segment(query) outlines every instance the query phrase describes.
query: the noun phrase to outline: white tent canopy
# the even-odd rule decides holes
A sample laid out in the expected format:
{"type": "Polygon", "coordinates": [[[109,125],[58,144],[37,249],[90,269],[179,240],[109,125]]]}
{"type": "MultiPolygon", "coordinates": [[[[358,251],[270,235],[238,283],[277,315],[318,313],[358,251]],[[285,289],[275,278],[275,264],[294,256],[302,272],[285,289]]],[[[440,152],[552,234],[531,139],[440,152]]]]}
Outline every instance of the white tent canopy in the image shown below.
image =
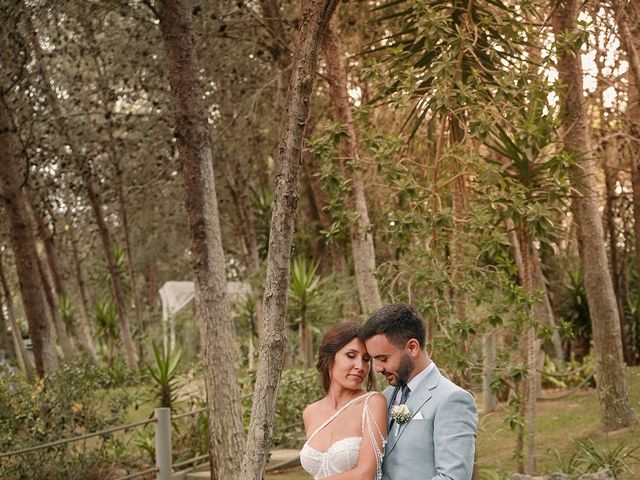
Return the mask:
{"type": "MultiPolygon", "coordinates": [[[[187,305],[194,298],[195,292],[194,282],[188,281],[168,281],[159,290],[162,306],[163,344],[165,348],[169,347],[172,351],[175,347],[175,327],[174,320],[175,314],[187,305]]],[[[251,293],[251,288],[249,284],[244,282],[239,282],[231,281],[227,283],[227,290],[230,301],[241,301],[247,298],[251,293]]]]}

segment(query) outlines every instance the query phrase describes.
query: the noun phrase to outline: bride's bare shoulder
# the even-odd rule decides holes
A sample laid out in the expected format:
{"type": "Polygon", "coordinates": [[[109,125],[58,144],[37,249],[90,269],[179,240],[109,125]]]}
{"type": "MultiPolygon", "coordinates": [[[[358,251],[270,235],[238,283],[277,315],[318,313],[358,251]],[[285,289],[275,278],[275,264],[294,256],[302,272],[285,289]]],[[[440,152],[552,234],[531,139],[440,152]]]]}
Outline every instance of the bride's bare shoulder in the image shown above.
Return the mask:
{"type": "Polygon", "coordinates": [[[303,419],[306,424],[309,419],[312,419],[317,416],[321,412],[322,408],[322,399],[308,405],[303,411],[303,419]]]}

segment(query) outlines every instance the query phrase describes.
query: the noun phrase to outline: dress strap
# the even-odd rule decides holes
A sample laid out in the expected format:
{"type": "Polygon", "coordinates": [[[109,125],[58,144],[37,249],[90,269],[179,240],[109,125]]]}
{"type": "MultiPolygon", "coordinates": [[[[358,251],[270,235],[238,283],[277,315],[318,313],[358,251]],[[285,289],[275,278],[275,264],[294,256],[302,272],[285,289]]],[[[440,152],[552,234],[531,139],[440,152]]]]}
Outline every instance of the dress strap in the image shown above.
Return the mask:
{"type": "Polygon", "coordinates": [[[307,440],[307,443],[311,441],[319,431],[320,431],[330,423],[337,417],[345,410],[350,406],[363,398],[371,396],[375,392],[368,392],[351,400],[344,405],[315,430],[309,437],[307,440]]]}
{"type": "Polygon", "coordinates": [[[375,480],[381,480],[382,476],[382,463],[384,455],[386,440],[369,408],[369,402],[370,394],[364,403],[362,414],[362,436],[365,437],[365,424],[374,451],[376,462],[376,473],[375,480]]]}

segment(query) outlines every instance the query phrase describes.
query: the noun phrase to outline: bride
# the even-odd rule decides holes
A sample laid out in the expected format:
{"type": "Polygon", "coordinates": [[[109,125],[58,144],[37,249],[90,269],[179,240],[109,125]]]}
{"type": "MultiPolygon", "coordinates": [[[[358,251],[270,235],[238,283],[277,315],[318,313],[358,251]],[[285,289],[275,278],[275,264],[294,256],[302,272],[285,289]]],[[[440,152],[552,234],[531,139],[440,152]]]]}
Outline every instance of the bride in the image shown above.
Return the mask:
{"type": "Polygon", "coordinates": [[[387,426],[387,401],[381,394],[369,391],[373,384],[371,361],[364,344],[358,337],[359,325],[350,322],[336,325],[328,330],[320,346],[317,366],[326,395],[320,400],[306,407],[303,417],[307,440],[300,453],[302,467],[317,480],[329,478],[333,480],[372,480],[381,478],[381,469],[387,426]],[[361,387],[366,378],[367,390],[361,387]]]}

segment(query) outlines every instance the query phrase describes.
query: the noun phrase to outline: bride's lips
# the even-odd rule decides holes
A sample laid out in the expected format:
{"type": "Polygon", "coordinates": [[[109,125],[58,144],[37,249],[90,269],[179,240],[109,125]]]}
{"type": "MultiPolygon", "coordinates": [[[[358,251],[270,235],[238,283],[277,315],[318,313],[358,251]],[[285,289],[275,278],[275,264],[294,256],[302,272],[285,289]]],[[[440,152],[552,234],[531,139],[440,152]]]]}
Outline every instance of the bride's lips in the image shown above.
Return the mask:
{"type": "Polygon", "coordinates": [[[354,374],[350,374],[349,376],[355,377],[361,381],[365,378],[364,377],[360,375],[354,374]]]}

